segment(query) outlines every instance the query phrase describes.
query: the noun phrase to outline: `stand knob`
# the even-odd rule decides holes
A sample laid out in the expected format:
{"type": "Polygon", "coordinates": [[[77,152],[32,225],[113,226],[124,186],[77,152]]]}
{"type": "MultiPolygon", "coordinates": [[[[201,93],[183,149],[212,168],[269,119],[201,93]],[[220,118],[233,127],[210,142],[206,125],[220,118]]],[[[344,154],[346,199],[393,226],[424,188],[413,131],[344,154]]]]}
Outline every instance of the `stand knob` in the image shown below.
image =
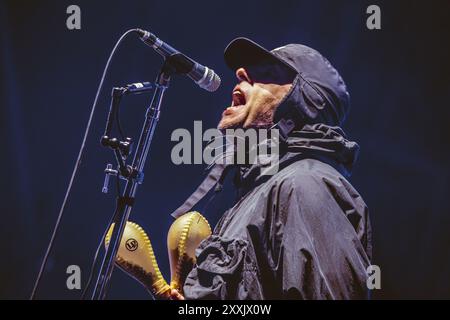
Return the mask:
{"type": "Polygon", "coordinates": [[[112,164],[107,164],[107,166],[105,170],[105,176],[104,183],[102,189],[102,193],[108,193],[109,187],[109,183],[110,175],[116,175],[118,174],[117,170],[113,170],[112,168],[112,164]]]}

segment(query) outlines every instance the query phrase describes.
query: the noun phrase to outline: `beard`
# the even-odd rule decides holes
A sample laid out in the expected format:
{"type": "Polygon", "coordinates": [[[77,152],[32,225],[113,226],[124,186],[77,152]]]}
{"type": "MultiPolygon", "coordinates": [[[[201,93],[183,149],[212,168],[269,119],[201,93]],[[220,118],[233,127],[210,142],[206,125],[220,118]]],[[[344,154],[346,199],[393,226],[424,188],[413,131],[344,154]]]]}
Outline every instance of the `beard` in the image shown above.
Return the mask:
{"type": "Polygon", "coordinates": [[[251,97],[246,103],[245,105],[238,107],[229,112],[227,110],[222,117],[218,125],[218,129],[245,128],[268,128],[273,125],[273,118],[275,110],[280,101],[274,96],[267,91],[259,89],[254,92],[251,97]]]}

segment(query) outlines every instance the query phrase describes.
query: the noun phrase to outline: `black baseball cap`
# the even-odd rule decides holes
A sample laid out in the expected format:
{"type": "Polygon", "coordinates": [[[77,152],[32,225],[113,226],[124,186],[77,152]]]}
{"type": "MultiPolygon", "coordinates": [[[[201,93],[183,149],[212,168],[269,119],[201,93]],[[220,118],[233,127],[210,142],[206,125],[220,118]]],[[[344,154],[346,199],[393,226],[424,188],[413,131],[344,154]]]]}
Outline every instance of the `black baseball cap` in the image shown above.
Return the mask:
{"type": "Polygon", "coordinates": [[[283,73],[283,76],[291,77],[292,81],[298,72],[288,63],[274,53],[266,49],[250,39],[240,37],[235,39],[229,43],[225,50],[224,55],[225,61],[229,68],[233,70],[236,70],[241,67],[252,68],[250,67],[264,65],[273,67],[277,67],[278,71],[283,73]]]}
{"type": "Polygon", "coordinates": [[[229,68],[234,71],[241,67],[247,68],[263,65],[273,66],[277,73],[282,73],[283,77],[299,78],[300,83],[296,86],[298,99],[298,109],[312,122],[322,122],[331,125],[340,125],[345,119],[350,107],[349,93],[343,80],[337,71],[326,58],[317,51],[307,46],[300,44],[288,44],[270,51],[257,43],[247,38],[240,37],[231,41],[227,46],[224,52],[224,59],[229,68]]]}

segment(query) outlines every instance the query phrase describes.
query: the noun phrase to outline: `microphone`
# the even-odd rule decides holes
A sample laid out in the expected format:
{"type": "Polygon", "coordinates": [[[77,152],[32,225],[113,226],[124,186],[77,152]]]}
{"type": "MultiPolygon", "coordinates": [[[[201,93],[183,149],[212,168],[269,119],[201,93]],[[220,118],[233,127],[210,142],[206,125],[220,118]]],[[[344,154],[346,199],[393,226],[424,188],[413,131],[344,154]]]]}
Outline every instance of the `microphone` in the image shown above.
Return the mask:
{"type": "Polygon", "coordinates": [[[208,91],[212,92],[217,90],[221,83],[220,77],[211,69],[198,63],[180,52],[158,38],[153,34],[147,31],[140,29],[135,29],[144,43],[151,47],[157,52],[165,58],[176,55],[177,71],[180,71],[188,76],[202,88],[208,91]]]}

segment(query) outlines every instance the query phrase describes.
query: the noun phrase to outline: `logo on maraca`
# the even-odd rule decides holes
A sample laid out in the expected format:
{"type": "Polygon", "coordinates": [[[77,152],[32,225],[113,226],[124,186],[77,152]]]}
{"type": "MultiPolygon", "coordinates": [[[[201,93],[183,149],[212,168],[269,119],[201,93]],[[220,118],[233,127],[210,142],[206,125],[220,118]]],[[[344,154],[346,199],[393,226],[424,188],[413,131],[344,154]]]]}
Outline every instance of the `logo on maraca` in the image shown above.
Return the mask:
{"type": "Polygon", "coordinates": [[[133,251],[137,250],[138,246],[138,241],[132,238],[131,238],[126,241],[125,246],[128,251],[133,251]]]}

